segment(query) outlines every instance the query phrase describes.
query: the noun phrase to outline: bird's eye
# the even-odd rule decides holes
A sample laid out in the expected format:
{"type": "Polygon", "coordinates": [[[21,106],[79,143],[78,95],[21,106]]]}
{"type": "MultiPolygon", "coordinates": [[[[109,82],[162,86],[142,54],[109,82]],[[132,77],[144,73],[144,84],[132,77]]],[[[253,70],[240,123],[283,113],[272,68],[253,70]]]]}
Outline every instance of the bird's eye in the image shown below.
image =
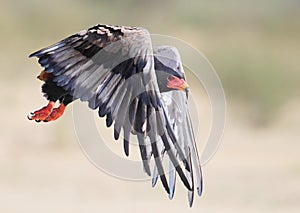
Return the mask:
{"type": "Polygon", "coordinates": [[[168,75],[167,78],[168,81],[170,81],[174,80],[174,76],[170,75],[168,75]]]}

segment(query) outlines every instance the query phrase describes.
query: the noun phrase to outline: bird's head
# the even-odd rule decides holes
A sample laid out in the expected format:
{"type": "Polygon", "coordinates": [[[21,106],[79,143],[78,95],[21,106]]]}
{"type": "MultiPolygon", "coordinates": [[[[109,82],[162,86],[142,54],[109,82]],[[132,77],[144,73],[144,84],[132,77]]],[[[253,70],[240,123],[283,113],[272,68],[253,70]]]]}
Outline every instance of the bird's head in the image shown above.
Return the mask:
{"type": "Polygon", "coordinates": [[[185,79],[183,68],[182,66],[180,57],[178,51],[175,47],[167,46],[159,46],[154,48],[154,58],[156,75],[158,84],[161,93],[162,92],[166,92],[174,90],[181,90],[187,92],[189,91],[189,87],[185,79]]]}
{"type": "Polygon", "coordinates": [[[187,83],[184,78],[184,77],[176,75],[171,74],[167,72],[157,71],[156,70],[156,75],[159,89],[161,93],[168,92],[174,90],[180,90],[184,92],[188,95],[189,89],[189,87],[187,83]]]}
{"type": "Polygon", "coordinates": [[[189,91],[189,87],[185,80],[185,79],[172,75],[168,75],[167,78],[167,87],[171,89],[172,90],[181,90],[187,92],[189,91]]]}

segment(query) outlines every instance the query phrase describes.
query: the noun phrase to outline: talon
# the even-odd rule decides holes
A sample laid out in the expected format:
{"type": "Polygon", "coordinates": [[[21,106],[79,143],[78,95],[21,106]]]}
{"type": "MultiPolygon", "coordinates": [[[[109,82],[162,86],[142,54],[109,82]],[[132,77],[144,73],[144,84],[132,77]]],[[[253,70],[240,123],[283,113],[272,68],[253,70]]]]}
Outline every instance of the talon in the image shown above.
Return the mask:
{"type": "Polygon", "coordinates": [[[53,109],[51,113],[47,118],[42,121],[46,122],[53,121],[57,119],[62,116],[66,107],[63,103],[57,108],[53,109]]]}
{"type": "Polygon", "coordinates": [[[32,112],[26,117],[30,120],[35,120],[37,122],[43,121],[44,120],[51,114],[55,103],[52,101],[50,101],[47,106],[44,107],[39,110],[36,111],[32,113],[32,112]]]}

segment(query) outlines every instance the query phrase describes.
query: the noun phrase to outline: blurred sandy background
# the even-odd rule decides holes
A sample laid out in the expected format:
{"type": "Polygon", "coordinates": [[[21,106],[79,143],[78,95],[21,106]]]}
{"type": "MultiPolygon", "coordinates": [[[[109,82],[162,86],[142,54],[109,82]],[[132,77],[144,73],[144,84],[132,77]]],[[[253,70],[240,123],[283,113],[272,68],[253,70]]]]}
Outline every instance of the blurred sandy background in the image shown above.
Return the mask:
{"type": "Polygon", "coordinates": [[[1,38],[0,43],[0,108],[0,212],[163,212],[300,212],[300,206],[300,132],[300,101],[299,97],[300,81],[300,3],[296,0],[230,0],[221,2],[209,1],[157,1],[120,0],[50,1],[31,0],[25,1],[1,0],[0,15],[1,38]],[[178,183],[174,200],[170,202],[161,186],[152,189],[149,182],[128,182],[111,177],[99,171],[86,159],[77,142],[73,129],[71,109],[67,110],[63,118],[56,122],[47,124],[38,124],[28,121],[26,117],[27,113],[42,106],[46,103],[40,92],[41,83],[35,79],[40,69],[35,59],[28,59],[28,55],[35,50],[53,43],[73,33],[98,23],[140,26],[147,28],[151,33],[171,35],[184,40],[203,52],[214,66],[222,81],[227,98],[228,111],[226,128],[222,143],[216,155],[204,168],[204,193],[202,198],[196,197],[193,208],[188,209],[186,193],[182,185],[178,183]]]}

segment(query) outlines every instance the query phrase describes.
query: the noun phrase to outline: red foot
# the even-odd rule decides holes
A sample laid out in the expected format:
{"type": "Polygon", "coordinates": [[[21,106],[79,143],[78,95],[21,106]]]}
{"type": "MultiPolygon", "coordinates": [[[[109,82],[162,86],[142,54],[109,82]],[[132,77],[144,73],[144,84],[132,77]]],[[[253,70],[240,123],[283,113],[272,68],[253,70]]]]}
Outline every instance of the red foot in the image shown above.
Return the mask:
{"type": "Polygon", "coordinates": [[[39,110],[36,111],[27,116],[29,120],[34,120],[38,122],[43,121],[50,115],[53,109],[53,107],[55,103],[52,101],[50,101],[47,106],[44,107],[39,110]]]}
{"type": "Polygon", "coordinates": [[[63,103],[57,108],[53,109],[50,115],[44,120],[42,121],[46,122],[53,121],[57,119],[62,116],[66,107],[63,103]]]}

